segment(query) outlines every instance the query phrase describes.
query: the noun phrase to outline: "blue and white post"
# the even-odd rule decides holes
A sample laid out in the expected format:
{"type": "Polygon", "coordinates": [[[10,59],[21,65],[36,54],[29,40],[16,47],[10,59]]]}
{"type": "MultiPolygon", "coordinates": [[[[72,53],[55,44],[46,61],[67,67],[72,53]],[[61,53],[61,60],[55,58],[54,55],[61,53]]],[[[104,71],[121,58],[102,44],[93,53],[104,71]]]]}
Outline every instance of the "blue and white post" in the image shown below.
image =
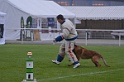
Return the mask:
{"type": "Polygon", "coordinates": [[[21,81],[23,82],[37,82],[35,78],[34,80],[33,71],[33,65],[32,52],[28,52],[27,55],[28,56],[26,60],[26,80],[21,81]]]}

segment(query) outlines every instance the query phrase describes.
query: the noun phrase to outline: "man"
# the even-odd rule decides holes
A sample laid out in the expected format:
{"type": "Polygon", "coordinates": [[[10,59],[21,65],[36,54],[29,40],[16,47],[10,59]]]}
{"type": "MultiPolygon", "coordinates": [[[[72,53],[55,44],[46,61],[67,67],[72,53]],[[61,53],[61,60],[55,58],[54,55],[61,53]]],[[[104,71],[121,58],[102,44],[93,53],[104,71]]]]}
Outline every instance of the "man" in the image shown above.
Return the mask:
{"type": "Polygon", "coordinates": [[[56,64],[60,64],[64,58],[64,57],[66,53],[68,57],[72,64],[74,65],[73,68],[76,68],[80,66],[80,62],[79,64],[78,60],[72,50],[74,49],[74,45],[75,41],[77,38],[78,37],[77,32],[74,25],[71,21],[67,19],[65,20],[63,16],[63,14],[62,16],[61,14],[57,16],[57,20],[61,25],[62,33],[63,34],[55,38],[54,42],[59,42],[63,40],[64,38],[64,42],[61,44],[59,53],[56,60],[52,60],[52,62],[56,64]]]}

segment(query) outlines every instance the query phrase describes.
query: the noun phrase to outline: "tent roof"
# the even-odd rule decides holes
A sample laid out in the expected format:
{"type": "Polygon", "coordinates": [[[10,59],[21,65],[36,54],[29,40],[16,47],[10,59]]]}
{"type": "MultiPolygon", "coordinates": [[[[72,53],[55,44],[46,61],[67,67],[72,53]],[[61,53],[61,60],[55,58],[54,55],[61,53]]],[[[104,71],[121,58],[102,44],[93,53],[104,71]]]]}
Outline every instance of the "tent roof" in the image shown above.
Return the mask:
{"type": "Polygon", "coordinates": [[[94,20],[103,19],[116,19],[114,20],[120,19],[118,20],[123,19],[124,19],[124,6],[82,6],[84,7],[80,6],[66,6],[65,8],[69,10],[69,11],[73,11],[72,12],[77,15],[75,16],[79,19],[96,19],[94,20]]]}
{"type": "Polygon", "coordinates": [[[54,17],[58,15],[58,14],[62,14],[66,17],[75,17],[75,14],[74,14],[66,9],[62,7],[56,3],[52,1],[37,0],[7,0],[8,2],[8,3],[22,11],[29,14],[33,16],[37,16],[40,17],[38,16],[43,17],[54,17]]]}

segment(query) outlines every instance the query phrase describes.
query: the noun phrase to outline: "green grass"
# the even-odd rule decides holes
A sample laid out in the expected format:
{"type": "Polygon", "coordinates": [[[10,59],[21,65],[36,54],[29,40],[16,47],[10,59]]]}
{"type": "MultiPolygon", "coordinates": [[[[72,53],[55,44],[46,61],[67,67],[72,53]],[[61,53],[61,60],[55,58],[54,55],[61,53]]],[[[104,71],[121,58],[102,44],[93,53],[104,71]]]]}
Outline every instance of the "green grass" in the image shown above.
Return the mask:
{"type": "Polygon", "coordinates": [[[30,45],[12,44],[8,44],[4,45],[0,45],[0,82],[21,82],[24,78],[25,80],[25,69],[26,71],[25,65],[26,61],[25,60],[27,56],[27,52],[32,50],[34,62],[34,76],[37,80],[39,82],[123,82],[124,80],[124,46],[119,47],[117,46],[83,46],[88,49],[97,51],[97,52],[101,53],[111,67],[105,67],[101,60],[100,62],[102,65],[102,67],[98,68],[97,69],[91,61],[92,60],[80,60],[81,65],[79,68],[75,69],[73,69],[71,65],[71,67],[66,66],[70,63],[66,57],[60,65],[56,65],[51,62],[52,59],[56,59],[57,54],[59,49],[59,45],[30,45]]]}

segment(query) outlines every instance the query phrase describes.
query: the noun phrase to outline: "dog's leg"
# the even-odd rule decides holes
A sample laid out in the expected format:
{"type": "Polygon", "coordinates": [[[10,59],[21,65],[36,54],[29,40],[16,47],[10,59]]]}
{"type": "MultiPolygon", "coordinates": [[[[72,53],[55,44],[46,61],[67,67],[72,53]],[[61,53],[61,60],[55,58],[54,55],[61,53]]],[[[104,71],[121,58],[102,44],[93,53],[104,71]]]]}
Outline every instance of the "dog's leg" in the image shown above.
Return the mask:
{"type": "Polygon", "coordinates": [[[101,65],[99,63],[100,58],[96,56],[93,56],[91,60],[92,60],[92,61],[95,65],[97,67],[101,67],[101,65]]]}
{"type": "Polygon", "coordinates": [[[79,62],[80,58],[80,55],[76,55],[76,56],[79,62]]]}
{"type": "Polygon", "coordinates": [[[68,64],[68,66],[73,66],[73,64],[68,64]]]}

